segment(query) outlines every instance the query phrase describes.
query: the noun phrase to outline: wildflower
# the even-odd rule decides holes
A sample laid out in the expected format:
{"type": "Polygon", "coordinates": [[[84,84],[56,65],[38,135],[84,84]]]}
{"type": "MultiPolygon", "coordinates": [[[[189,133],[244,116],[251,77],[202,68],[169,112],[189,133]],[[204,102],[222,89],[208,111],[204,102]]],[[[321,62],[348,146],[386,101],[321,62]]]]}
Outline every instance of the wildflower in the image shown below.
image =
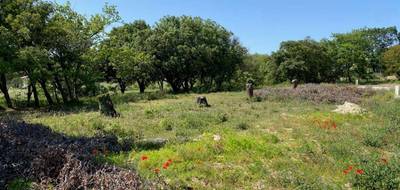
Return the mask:
{"type": "Polygon", "coordinates": [[[356,171],[356,175],[357,174],[361,175],[365,173],[364,172],[362,169],[357,169],[356,171]]]}
{"type": "Polygon", "coordinates": [[[162,169],[168,169],[168,168],[170,164],[170,162],[165,162],[162,167],[164,168],[162,169]]]}
{"type": "Polygon", "coordinates": [[[335,130],[337,127],[337,126],[335,122],[333,122],[332,126],[335,130]]]}
{"type": "Polygon", "coordinates": [[[350,166],[345,170],[342,172],[346,175],[349,173],[351,173],[349,172],[353,170],[353,166],[350,166]]]}
{"type": "Polygon", "coordinates": [[[148,160],[148,156],[146,155],[142,155],[140,159],[143,161],[146,160],[148,160]]]}
{"type": "Polygon", "coordinates": [[[154,171],[154,173],[159,174],[160,173],[160,169],[159,168],[155,168],[154,171]]]}
{"type": "Polygon", "coordinates": [[[167,162],[172,163],[172,159],[168,159],[167,162]]]}
{"type": "Polygon", "coordinates": [[[384,158],[382,158],[381,161],[385,164],[389,163],[388,162],[388,160],[384,158]]]}

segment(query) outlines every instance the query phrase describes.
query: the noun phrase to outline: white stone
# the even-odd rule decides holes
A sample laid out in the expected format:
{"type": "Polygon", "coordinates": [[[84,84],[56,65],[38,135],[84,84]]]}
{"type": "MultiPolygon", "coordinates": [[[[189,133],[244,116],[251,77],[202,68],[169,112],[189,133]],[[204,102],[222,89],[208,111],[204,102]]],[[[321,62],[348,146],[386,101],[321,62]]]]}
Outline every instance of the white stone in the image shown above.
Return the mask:
{"type": "Polygon", "coordinates": [[[221,140],[221,136],[219,135],[213,135],[213,140],[216,141],[220,141],[221,140]]]}
{"type": "Polygon", "coordinates": [[[344,114],[361,114],[365,112],[366,110],[361,108],[359,105],[350,102],[346,102],[342,105],[337,106],[337,109],[332,112],[334,112],[344,114]]]}

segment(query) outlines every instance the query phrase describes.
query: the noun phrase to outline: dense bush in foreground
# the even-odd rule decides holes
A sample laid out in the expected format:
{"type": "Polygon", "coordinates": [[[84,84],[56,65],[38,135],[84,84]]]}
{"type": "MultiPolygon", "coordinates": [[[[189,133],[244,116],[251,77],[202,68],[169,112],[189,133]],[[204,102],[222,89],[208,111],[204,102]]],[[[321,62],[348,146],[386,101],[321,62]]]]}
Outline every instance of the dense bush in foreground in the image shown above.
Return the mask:
{"type": "Polygon", "coordinates": [[[107,165],[102,165],[94,161],[95,156],[101,153],[116,152],[122,149],[116,138],[112,137],[92,138],[71,138],[52,132],[49,128],[39,125],[30,125],[23,123],[9,122],[7,123],[0,123],[0,150],[2,153],[0,156],[0,189],[4,189],[10,183],[22,178],[35,183],[27,185],[35,189],[48,189],[52,187],[57,189],[139,189],[141,184],[138,176],[135,172],[107,165]]]}

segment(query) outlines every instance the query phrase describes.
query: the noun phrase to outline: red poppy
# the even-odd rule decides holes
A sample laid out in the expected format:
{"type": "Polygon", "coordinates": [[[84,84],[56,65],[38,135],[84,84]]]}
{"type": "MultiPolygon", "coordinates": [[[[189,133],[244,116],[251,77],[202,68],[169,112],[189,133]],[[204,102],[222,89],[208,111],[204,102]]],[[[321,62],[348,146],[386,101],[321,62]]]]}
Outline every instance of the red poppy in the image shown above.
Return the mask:
{"type": "Polygon", "coordinates": [[[160,169],[159,168],[155,168],[154,171],[156,174],[160,173],[160,169]]]}
{"type": "Polygon", "coordinates": [[[353,166],[350,166],[345,170],[342,172],[346,175],[351,171],[353,170],[353,166]]]}
{"type": "Polygon", "coordinates": [[[337,126],[335,122],[334,121],[332,126],[335,130],[337,127],[337,126]]]}
{"type": "Polygon", "coordinates": [[[362,175],[363,173],[364,175],[364,171],[362,169],[358,169],[357,171],[356,169],[356,174],[362,175]]]}
{"type": "Polygon", "coordinates": [[[381,161],[385,164],[389,163],[388,162],[388,160],[384,158],[382,158],[381,161]]]}
{"type": "Polygon", "coordinates": [[[166,161],[169,163],[172,163],[172,159],[170,159],[166,161]]]}
{"type": "Polygon", "coordinates": [[[146,160],[148,160],[149,157],[145,155],[142,155],[140,159],[143,161],[146,160]]]}
{"type": "Polygon", "coordinates": [[[162,169],[168,169],[168,168],[170,164],[171,163],[167,162],[165,163],[164,163],[162,167],[164,168],[162,169]]]}

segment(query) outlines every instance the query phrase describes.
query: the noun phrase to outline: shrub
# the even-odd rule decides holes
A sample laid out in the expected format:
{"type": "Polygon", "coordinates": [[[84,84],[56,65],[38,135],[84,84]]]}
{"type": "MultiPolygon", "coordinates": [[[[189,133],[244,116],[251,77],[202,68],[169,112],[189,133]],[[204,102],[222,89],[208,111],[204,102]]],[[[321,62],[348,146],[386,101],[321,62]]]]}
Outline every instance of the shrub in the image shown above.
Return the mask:
{"type": "Polygon", "coordinates": [[[390,160],[375,158],[370,159],[361,161],[360,169],[356,173],[351,175],[351,179],[353,186],[359,189],[400,189],[400,163],[398,158],[393,158],[390,160]]]}
{"type": "Polygon", "coordinates": [[[7,189],[12,190],[25,190],[32,189],[32,182],[19,178],[18,178],[14,180],[13,180],[7,185],[7,189]]]}
{"type": "Polygon", "coordinates": [[[242,122],[238,124],[237,127],[237,128],[241,130],[245,130],[249,129],[250,126],[246,123],[244,122],[242,122]]]}
{"type": "Polygon", "coordinates": [[[165,129],[165,130],[169,131],[173,130],[174,123],[170,120],[168,119],[162,119],[159,123],[159,125],[160,127],[165,129]]]}
{"type": "Polygon", "coordinates": [[[347,101],[354,103],[360,103],[362,98],[365,96],[370,96],[374,94],[373,90],[361,89],[354,87],[343,86],[333,85],[325,85],[307,84],[294,89],[286,87],[282,88],[267,88],[260,90],[256,91],[255,95],[264,99],[290,100],[294,99],[297,100],[304,100],[309,101],[315,103],[336,103],[342,104],[347,101]]]}
{"type": "Polygon", "coordinates": [[[383,146],[385,144],[384,140],[384,136],[378,133],[379,134],[374,133],[372,134],[367,134],[364,136],[364,140],[363,142],[365,145],[378,148],[383,146]]]}
{"type": "Polygon", "coordinates": [[[224,113],[223,114],[219,114],[218,116],[218,120],[222,123],[228,121],[228,115],[224,113]]]}

